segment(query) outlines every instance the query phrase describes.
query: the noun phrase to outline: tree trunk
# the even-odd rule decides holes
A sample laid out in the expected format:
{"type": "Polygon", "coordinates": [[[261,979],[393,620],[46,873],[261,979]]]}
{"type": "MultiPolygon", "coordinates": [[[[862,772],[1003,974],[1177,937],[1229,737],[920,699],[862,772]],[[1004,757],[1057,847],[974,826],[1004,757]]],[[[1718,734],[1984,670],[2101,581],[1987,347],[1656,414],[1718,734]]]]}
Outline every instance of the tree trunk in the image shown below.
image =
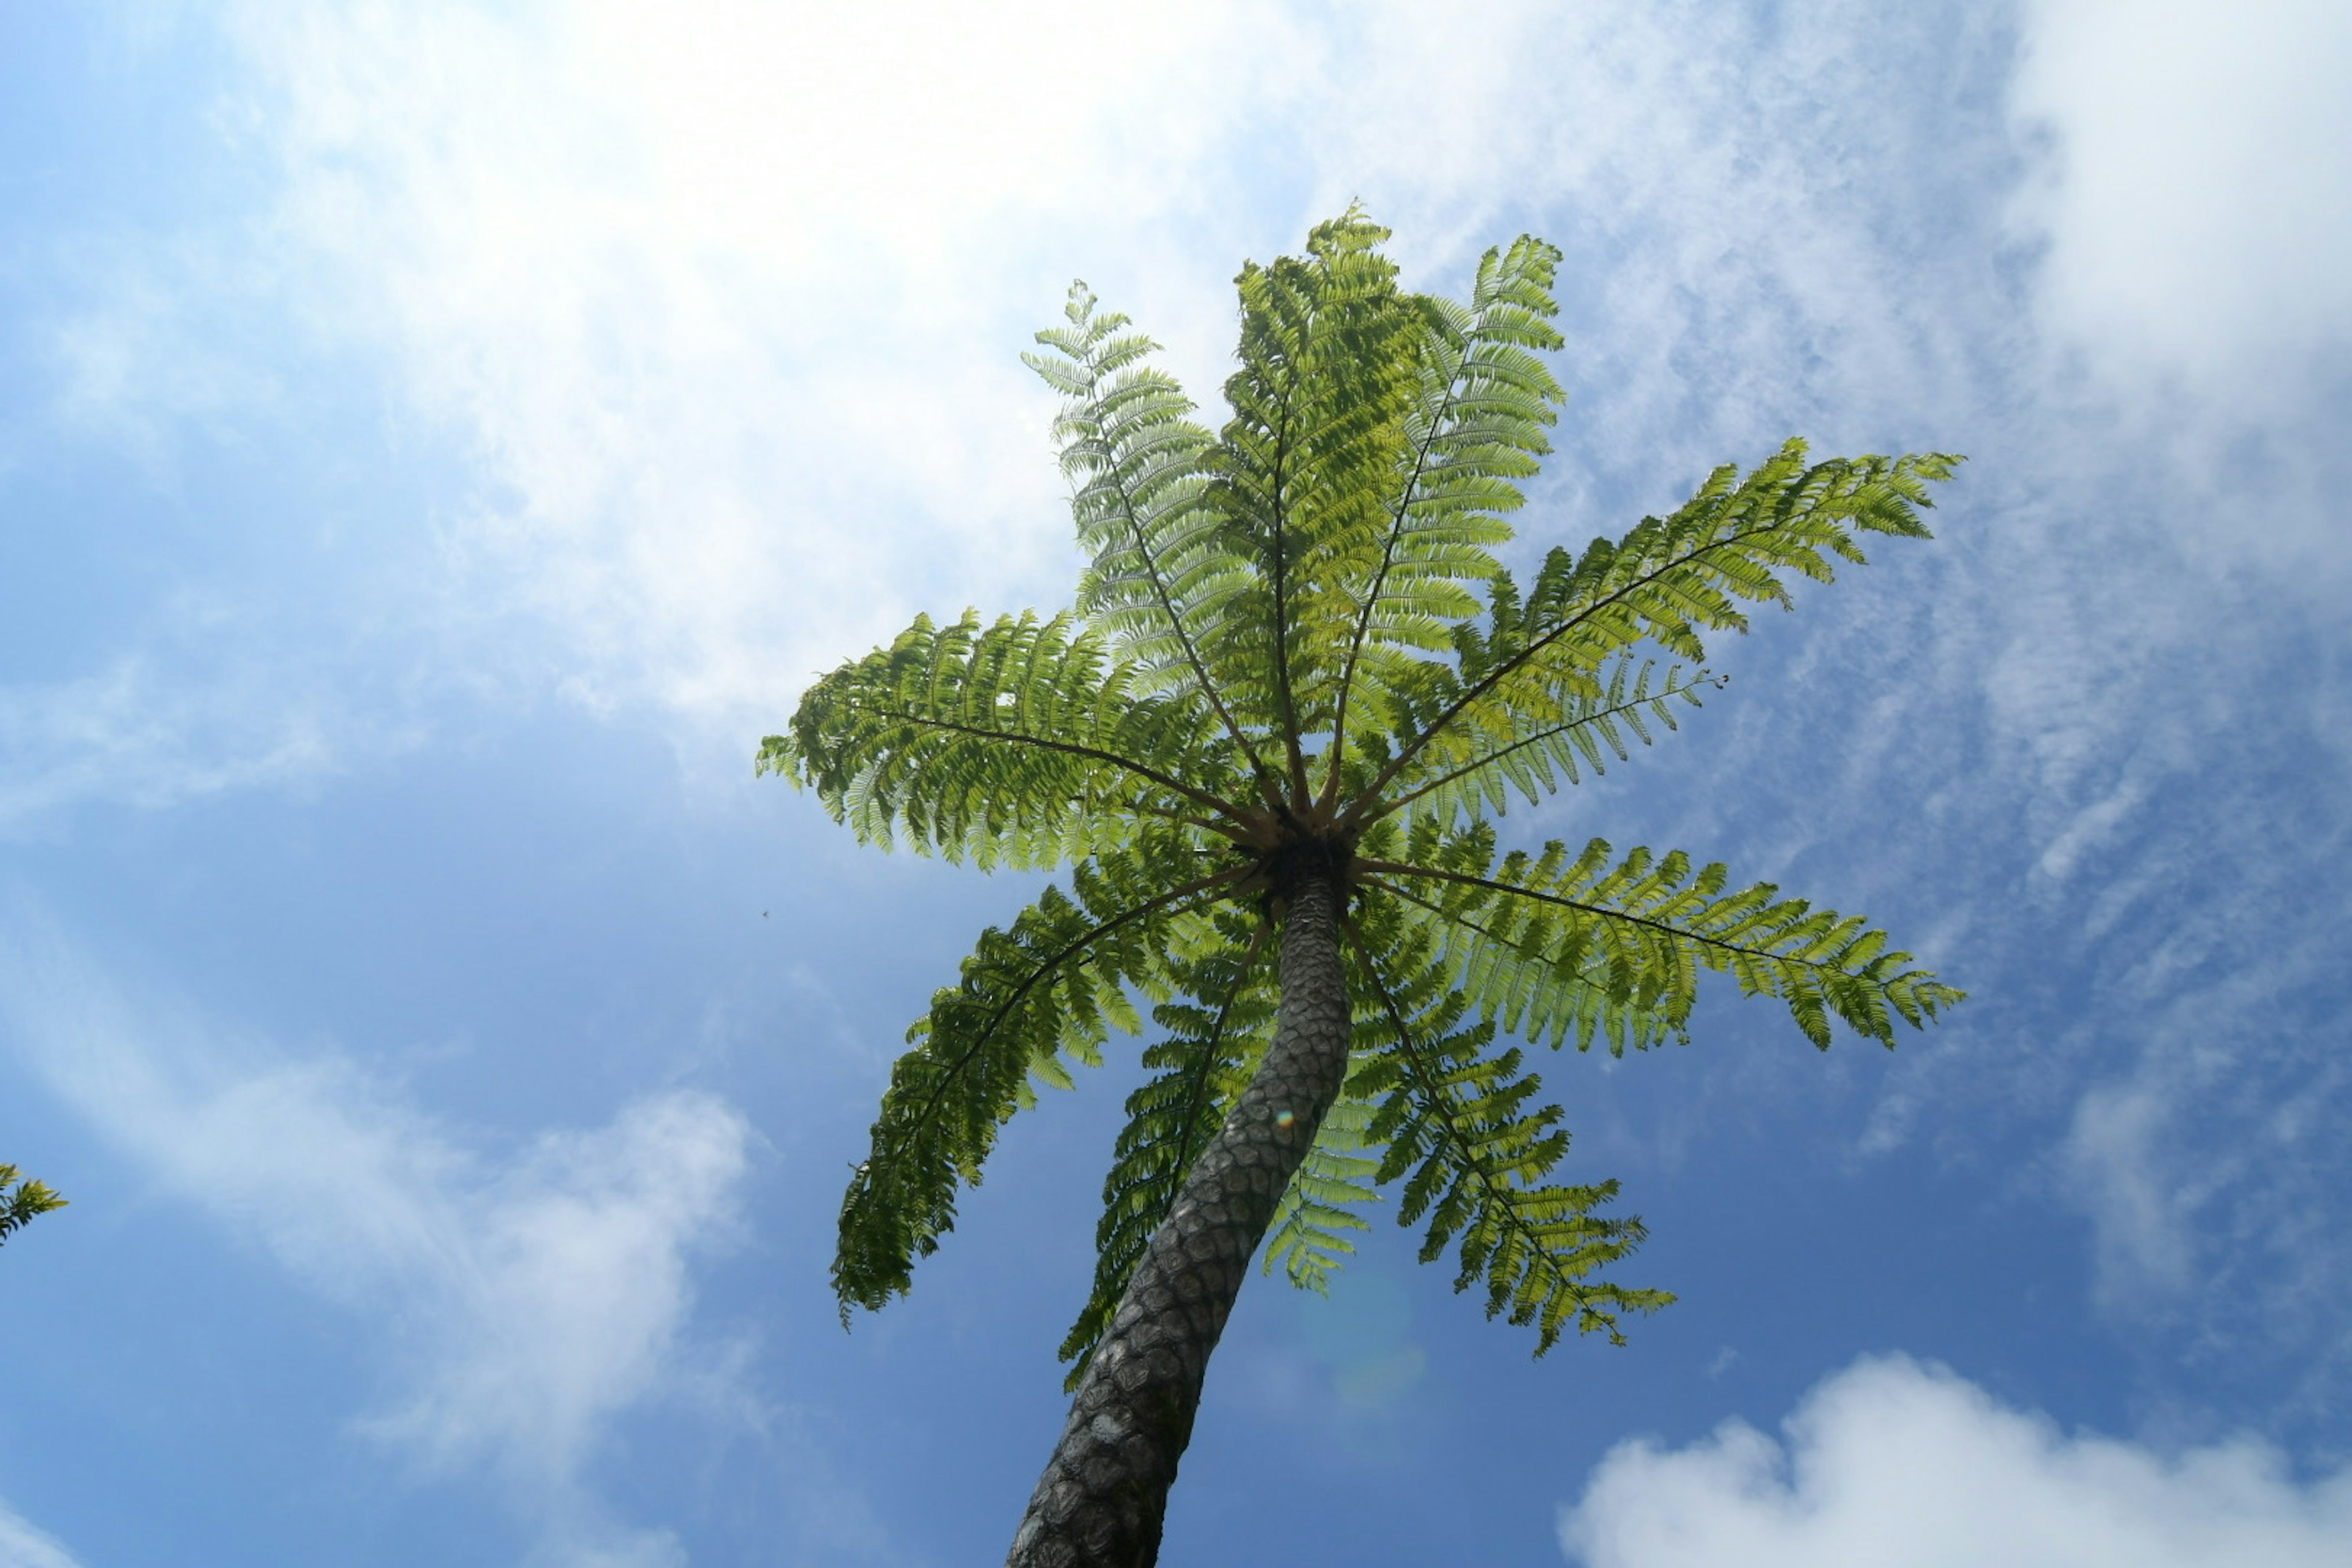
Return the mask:
{"type": "Polygon", "coordinates": [[[1308,873],[1291,888],[1281,937],[1278,1026],[1261,1067],[1217,1135],[1195,1163],[1174,1207],[1141,1258],[1076,1393],[1066,1426],[1034,1494],[1007,1560],[1007,1568],[1150,1568],[1157,1557],[1167,1496],[1192,1426],[1207,1363],[1246,1275],[1250,1259],[1341,1085],[1348,1064],[1349,1013],[1339,942],[1339,892],[1326,876],[1308,873]]]}

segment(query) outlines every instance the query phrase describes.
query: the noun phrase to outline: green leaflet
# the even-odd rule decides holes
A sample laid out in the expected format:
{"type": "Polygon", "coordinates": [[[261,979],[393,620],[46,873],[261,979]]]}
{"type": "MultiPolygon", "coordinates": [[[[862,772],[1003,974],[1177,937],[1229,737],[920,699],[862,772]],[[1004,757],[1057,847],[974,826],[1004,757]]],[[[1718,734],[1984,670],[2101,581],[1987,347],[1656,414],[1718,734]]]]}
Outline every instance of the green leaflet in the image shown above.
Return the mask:
{"type": "MultiPolygon", "coordinates": [[[[1189,692],[1197,705],[1220,713],[1231,738],[1239,734],[1225,695],[1242,671],[1209,662],[1227,658],[1242,639],[1226,622],[1247,564],[1226,546],[1217,512],[1202,504],[1213,437],[1189,417],[1194,406],[1171,378],[1143,362],[1158,346],[1146,337],[1125,331],[1129,319],[1118,313],[1097,314],[1094,296],[1079,282],[1071,289],[1066,327],[1036,334],[1046,353],[1025,353],[1023,360],[1067,399],[1055,426],[1081,545],[1091,558],[1078,583],[1077,609],[1145,673],[1145,690],[1189,692]]],[[[1252,712],[1253,722],[1262,730],[1268,716],[1252,712]]]]}
{"type": "Polygon", "coordinates": [[[1352,1068],[1268,1230],[1263,1268],[1319,1290],[1346,1257],[1378,1187],[1494,1314],[1536,1327],[1539,1354],[1570,1327],[1620,1337],[1620,1318],[1669,1300],[1601,1277],[1642,1239],[1640,1222],[1607,1215],[1615,1183],[1555,1184],[1569,1134],[1510,1038],[1622,1052],[1683,1037],[1705,973],[1780,1002],[1805,1037],[1826,1047],[1837,1024],[1887,1045],[1961,998],[1870,925],[1673,851],[1500,843],[1491,819],[1624,762],[1724,684],[1705,668],[1705,638],[1863,558],[1864,535],[1927,538],[1921,512],[1960,459],[1937,453],[1811,459],[1794,440],[1752,468],[1717,468],[1683,507],[1577,552],[1555,548],[1524,584],[1496,564],[1565,395],[1551,372],[1559,251],[1528,236],[1484,255],[1465,301],[1409,292],[1380,248],[1389,233],[1354,209],[1311,231],[1304,252],[1240,272],[1241,331],[1224,422],[1213,432],[1132,323],[1078,284],[1027,362],[1063,400],[1054,428],[1085,563],[1071,611],[917,621],[898,639],[820,679],[758,756],[864,839],[992,868],[1067,868],[1067,880],[981,941],[909,1035],[844,1203],[834,1280],[845,1311],[906,1291],[1013,1114],[1122,1033],[1153,1032],[1105,1181],[1093,1285],[1062,1350],[1083,1371],[1144,1250],[1265,1054],[1280,1003],[1267,914],[1288,877],[1332,872],[1348,887],[1352,1068]]]}
{"type": "Polygon", "coordinates": [[[1516,481],[1534,476],[1565,395],[1537,354],[1562,346],[1550,321],[1558,308],[1549,291],[1560,254],[1551,247],[1524,237],[1507,249],[1491,249],[1482,258],[1469,306],[1421,296],[1421,353],[1377,555],[1351,574],[1367,586],[1348,590],[1356,605],[1349,653],[1340,673],[1330,768],[1333,783],[1343,777],[1349,703],[1385,712],[1396,706],[1395,682],[1411,689],[1422,662],[1412,654],[1449,649],[1454,626],[1477,610],[1469,585],[1491,581],[1500,570],[1489,550],[1512,535],[1502,517],[1525,503],[1516,481]]]}
{"type": "Polygon", "coordinates": [[[1522,602],[1507,577],[1496,580],[1486,626],[1465,621],[1456,632],[1454,662],[1423,661],[1411,680],[1392,683],[1391,755],[1363,786],[1360,810],[1374,810],[1391,785],[1431,772],[1448,772],[1505,745],[1528,726],[1558,722],[1572,715],[1575,702],[1602,695],[1601,670],[1645,639],[1693,662],[1705,659],[1704,630],[1747,630],[1741,602],[1791,603],[1785,574],[1832,582],[1833,559],[1862,563],[1858,532],[1930,538],[1916,512],[1931,505],[1926,486],[1948,478],[1961,458],[1943,454],[1835,459],[1806,466],[1804,442],[1793,440],[1744,478],[1729,464],[1717,469],[1691,500],[1667,519],[1646,518],[1621,541],[1595,540],[1579,557],[1555,548],[1522,602]]]}
{"type": "Polygon", "coordinates": [[[1288,754],[1293,783],[1303,795],[1305,739],[1328,726],[1336,699],[1337,661],[1347,644],[1355,601],[1349,591],[1389,514],[1385,500],[1403,465],[1406,414],[1414,397],[1422,313],[1395,285],[1396,268],[1375,247],[1389,233],[1352,212],[1311,232],[1306,256],[1246,266],[1236,281],[1244,310],[1237,370],[1223,387],[1233,413],[1209,458],[1208,502],[1220,515],[1226,544],[1248,567],[1233,595],[1231,664],[1239,671],[1245,710],[1267,715],[1288,754]]]}
{"type": "Polygon", "coordinates": [[[1594,691],[1570,694],[1541,718],[1509,710],[1486,724],[1480,737],[1489,748],[1437,772],[1425,752],[1423,765],[1405,772],[1372,819],[1411,808],[1413,819],[1449,823],[1457,816],[1475,818],[1482,807],[1502,816],[1514,793],[1534,802],[1591,773],[1605,773],[1609,760],[1629,761],[1628,735],[1644,746],[1655,743],[1650,724],[1677,730],[1676,706],[1701,707],[1705,692],[1722,689],[1728,679],[1675,665],[1660,676],[1656,661],[1628,654],[1618,658],[1594,691]]]}

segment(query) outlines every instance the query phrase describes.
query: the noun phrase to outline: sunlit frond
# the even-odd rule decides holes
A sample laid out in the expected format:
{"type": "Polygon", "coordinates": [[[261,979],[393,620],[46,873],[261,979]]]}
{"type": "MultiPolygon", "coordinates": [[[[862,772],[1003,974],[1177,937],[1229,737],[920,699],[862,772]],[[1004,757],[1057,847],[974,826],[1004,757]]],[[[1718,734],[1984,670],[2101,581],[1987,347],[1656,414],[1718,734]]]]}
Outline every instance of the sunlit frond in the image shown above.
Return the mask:
{"type": "Polygon", "coordinates": [[[1066,399],[1054,426],[1081,545],[1090,557],[1076,593],[1078,611],[1142,669],[1144,693],[1179,692],[1210,710],[1260,778],[1272,778],[1252,737],[1268,731],[1274,715],[1244,704],[1237,715],[1233,693],[1248,686],[1249,662],[1230,662],[1250,637],[1228,623],[1250,578],[1250,562],[1233,548],[1220,511],[1202,503],[1214,439],[1190,417],[1194,406],[1170,376],[1147,363],[1159,345],[1131,331],[1126,315],[1101,311],[1082,281],[1072,286],[1064,326],[1036,334],[1046,353],[1024,353],[1024,360],[1066,399]]]}
{"type": "Polygon", "coordinates": [[[1538,355],[1560,348],[1551,287],[1560,253],[1547,244],[1526,237],[1481,258],[1469,303],[1416,296],[1420,354],[1377,552],[1353,566],[1353,620],[1340,672],[1327,793],[1340,784],[1349,710],[1360,701],[1375,719],[1390,710],[1386,686],[1418,667],[1420,655],[1450,650],[1454,626],[1480,608],[1472,586],[1486,584],[1499,569],[1490,551],[1511,536],[1504,517],[1525,503],[1517,483],[1536,474],[1564,393],[1538,355]]]}
{"type": "Polygon", "coordinates": [[[1492,827],[1482,823],[1450,830],[1428,817],[1415,824],[1399,861],[1367,859],[1366,873],[1401,895],[1408,895],[1441,925],[1451,974],[1484,1013],[1514,1033],[1587,1047],[1601,1037],[1616,1052],[1681,1032],[1695,1003],[1699,971],[1728,973],[1746,994],[1779,997],[1809,1040],[1826,1049],[1833,1017],[1860,1035],[1891,1047],[1896,1020],[1919,1027],[1964,995],[1917,967],[1864,920],[1785,897],[1769,882],[1729,892],[1723,865],[1695,867],[1685,854],[1636,848],[1619,858],[1606,840],[1593,839],[1577,855],[1557,840],[1537,851],[1498,854],[1492,827]]]}
{"type": "Polygon", "coordinates": [[[1507,576],[1496,579],[1485,625],[1461,624],[1453,661],[1423,661],[1411,681],[1395,681],[1391,734],[1405,737],[1361,793],[1366,803],[1381,799],[1409,769],[1446,771],[1507,742],[1516,731],[1568,718],[1575,702],[1601,695],[1604,669],[1645,639],[1678,658],[1705,659],[1704,631],[1747,629],[1743,603],[1790,603],[1790,576],[1831,582],[1835,562],[1863,563],[1860,533],[1930,537],[1917,512],[1932,505],[1927,487],[1949,477],[1960,458],[1944,454],[1840,458],[1807,465],[1805,443],[1793,440],[1745,477],[1730,464],[1716,470],[1689,502],[1665,519],[1646,518],[1620,541],[1595,540],[1580,556],[1554,549],[1523,599],[1507,576]]]}
{"type": "Polygon", "coordinates": [[[1486,728],[1486,750],[1437,768],[1426,752],[1420,766],[1405,770],[1368,822],[1403,812],[1444,822],[1488,809],[1502,815],[1514,794],[1532,802],[1605,771],[1611,762],[1630,760],[1629,738],[1645,746],[1655,743],[1652,725],[1669,731],[1679,729],[1676,708],[1702,706],[1705,693],[1721,689],[1727,678],[1675,665],[1660,676],[1655,660],[1620,656],[1593,693],[1569,695],[1551,716],[1539,721],[1514,711],[1500,712],[1486,728]]]}
{"type": "Polygon", "coordinates": [[[814,789],[829,811],[870,843],[899,841],[984,866],[1044,867],[1122,844],[1140,822],[1232,814],[1220,794],[1236,782],[1210,721],[1196,705],[1135,696],[1136,666],[1111,658],[1099,634],[1074,629],[1069,616],[1003,617],[983,627],[975,613],[942,627],[921,616],[892,644],[827,675],[804,694],[787,733],[766,738],[758,764],[814,789]]]}
{"type": "Polygon", "coordinates": [[[1399,473],[1405,420],[1417,384],[1421,313],[1395,284],[1396,268],[1376,247],[1389,233],[1352,212],[1312,232],[1306,257],[1245,266],[1237,281],[1242,305],[1240,367],[1224,385],[1233,414],[1208,460],[1212,481],[1206,499],[1221,516],[1229,545],[1251,568],[1236,590],[1219,663],[1243,672],[1235,698],[1276,721],[1297,795],[1307,795],[1303,742],[1330,723],[1338,673],[1364,580],[1354,572],[1377,544],[1399,473]]]}

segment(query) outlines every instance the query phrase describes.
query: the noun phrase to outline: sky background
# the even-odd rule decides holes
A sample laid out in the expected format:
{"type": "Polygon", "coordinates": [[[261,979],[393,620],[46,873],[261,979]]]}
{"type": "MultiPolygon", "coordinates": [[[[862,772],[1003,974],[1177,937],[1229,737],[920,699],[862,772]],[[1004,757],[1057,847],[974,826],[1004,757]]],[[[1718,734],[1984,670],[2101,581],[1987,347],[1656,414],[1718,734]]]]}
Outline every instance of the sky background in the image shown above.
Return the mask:
{"type": "Polygon", "coordinates": [[[1973,997],[1930,1035],[1815,1054],[1771,1005],[1706,1001],[1687,1048],[1539,1063],[1577,1137],[1568,1179],[1617,1176],[1653,1237],[1621,1276],[1681,1296],[1621,1348],[1571,1342],[1538,1363],[1383,1217],[1327,1301],[1255,1279],[1227,1331],[1169,1519],[1165,1563],[2221,1565],[2352,1561],[2352,11],[2323,0],[1320,5],[50,4],[0,0],[0,1153],[71,1197],[0,1255],[0,1567],[922,1565],[997,1561],[1063,1416],[1055,1346],[1086,1293],[1097,1194],[1136,1051],[1016,1122],[911,1298],[842,1333],[824,1280],[838,1194],[908,1021],[1035,882],[866,851],[751,760],[811,678],[929,612],[1066,605],[1076,569],[1045,390],[1016,359],[1076,274],[1155,335],[1213,405],[1234,332],[1231,276],[1360,197],[1416,288],[1461,291],[1482,248],[1530,230],[1561,246],[1566,416],[1511,558],[1622,529],[1796,433],[1823,452],[1963,450],[1929,545],[1899,542],[1720,649],[1731,687],[1631,766],[1503,824],[1507,836],[1676,845],[1879,921],[1973,997]]]}

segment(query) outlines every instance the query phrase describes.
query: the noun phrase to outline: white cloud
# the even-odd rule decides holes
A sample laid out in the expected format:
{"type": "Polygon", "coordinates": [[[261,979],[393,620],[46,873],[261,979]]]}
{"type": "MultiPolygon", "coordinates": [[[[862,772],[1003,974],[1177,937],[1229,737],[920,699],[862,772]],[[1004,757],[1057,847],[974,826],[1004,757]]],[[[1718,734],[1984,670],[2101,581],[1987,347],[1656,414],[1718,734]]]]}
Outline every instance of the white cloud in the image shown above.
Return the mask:
{"type": "Polygon", "coordinates": [[[2055,405],[2076,402],[2064,461],[2105,452],[2117,479],[2136,468],[2162,481],[2148,509],[2189,545],[2202,574],[2259,572],[2321,604],[2338,600],[2352,563],[2345,549],[2347,455],[2340,435],[2352,397],[2352,218],[2339,195],[2352,181],[2352,13],[2328,0],[2028,0],[2010,102],[2020,137],[2042,148],[2011,205],[2021,238],[2042,248],[2032,274],[2034,318],[2042,329],[2040,396],[2055,405]]]}
{"type": "MultiPolygon", "coordinates": [[[[2034,340],[2006,266],[2048,237],[2042,295],[2063,331],[2084,329],[2074,300],[2127,301],[2119,344],[2193,331],[2262,365],[2339,312],[2341,235],[2295,244],[2164,243],[2168,224],[2230,237],[2326,223],[2342,146],[2321,83],[2347,27],[2319,5],[2221,14],[2176,4],[2152,26],[2124,26],[2116,6],[2036,3],[2017,17],[1849,3],[1769,16],[1736,5],[1483,4],[1433,30],[1420,8],[875,5],[793,9],[714,0],[681,26],[673,7],[434,0],[416,5],[246,5],[228,26],[252,72],[215,118],[241,149],[266,154],[281,187],[244,261],[190,261],[184,317],[226,285],[287,300],[320,338],[370,353],[407,403],[478,458],[479,498],[434,523],[453,574],[418,593],[544,618],[560,631],[564,687],[589,703],[649,701],[742,745],[813,671],[895,629],[914,607],[1058,598],[1068,581],[1044,396],[1013,357],[1076,269],[1172,343],[1190,383],[1206,396],[1222,371],[1231,268],[1356,195],[1400,228],[1398,249],[1423,276],[1526,224],[1571,244],[1577,451],[1556,466],[1566,489],[1632,482],[1650,505],[1727,455],[1753,455],[1793,427],[1847,447],[2031,426],[2049,479],[2075,483],[2093,429],[2034,340]],[[2000,219],[2025,169],[2015,124],[2051,142],[2053,176],[2008,237],[2000,219]],[[2145,288],[2106,286],[2122,256],[2143,258],[2145,288]],[[2185,116],[2172,79],[2210,62],[2185,116]],[[2198,158],[2142,156],[2189,136],[2198,158]],[[2005,112],[2012,46],[2025,62],[2005,112]]],[[[2177,507],[2185,531],[2312,540],[2336,490],[2298,457],[2263,468],[2276,498],[2259,531],[2208,488],[2177,507]]],[[[116,340],[101,333],[81,353],[77,407],[213,373],[115,374],[116,340]]],[[[2207,409],[2190,453],[2200,486],[2244,425],[2207,409]]],[[[123,307],[147,338],[172,339],[144,292],[123,307]]],[[[2037,543],[2006,575],[2014,587],[2051,564],[2037,543]]],[[[2037,597],[2070,604],[2074,574],[2037,597]]]]}
{"type": "Polygon", "coordinates": [[[140,995],[83,956],[21,901],[0,934],[0,1020],[18,1055],[54,1093],[175,1195],[263,1247],[306,1285],[367,1319],[386,1336],[404,1394],[361,1427],[435,1468],[489,1468],[505,1477],[518,1505],[572,1545],[660,1552],[659,1539],[622,1536],[601,1525],[582,1476],[614,1416],[679,1385],[679,1337],[691,1310],[690,1257],[726,1225],[751,1132],[738,1113],[711,1096],[674,1091],[633,1101],[605,1129],[547,1133],[510,1160],[491,1160],[465,1150],[438,1123],[334,1057],[292,1058],[167,1000],[140,995]]]}
{"type": "Polygon", "coordinates": [[[902,625],[913,588],[1000,599],[1031,578],[1062,590],[1060,489],[1045,435],[1051,402],[1015,358],[1087,252],[1069,243],[1043,264],[1024,237],[1163,216],[1193,187],[1187,167],[1241,78],[1209,44],[1241,25],[1238,11],[1213,5],[1073,17],[1066,7],[703,5],[688,26],[668,7],[435,5],[404,7],[248,7],[236,31],[259,68],[251,110],[281,160],[286,189],[274,240],[292,258],[295,294],[322,333],[388,354],[394,383],[478,453],[499,502],[456,523],[449,543],[473,590],[551,618],[572,637],[578,694],[655,702],[737,728],[776,711],[810,669],[902,625]],[[1157,63],[1137,74],[1107,68],[1126,55],[1157,63]]]}
{"type": "Polygon", "coordinates": [[[0,1568],[80,1568],[77,1562],[57,1540],[41,1531],[0,1501],[0,1568]]]}
{"type": "Polygon", "coordinates": [[[2260,391],[2264,371],[2318,344],[2352,342],[2352,216],[2341,196],[2352,180],[2352,13],[2328,0],[2027,0],[2022,59],[2013,86],[2015,112],[2054,140],[2052,178],[2030,193],[2025,211],[2052,244],[2042,275],[2045,306],[2061,327],[2090,342],[2121,378],[2175,369],[2226,380],[2232,392],[2260,391]]]}
{"type": "MultiPolygon", "coordinates": [[[[334,707],[313,693],[286,691],[274,670],[215,667],[194,679],[184,668],[158,671],[163,660],[140,652],[117,657],[100,673],[49,685],[0,686],[0,835],[20,831],[69,803],[99,798],[153,808],[238,789],[299,783],[325,775],[349,754],[334,707]]],[[[373,744],[391,740],[379,730],[373,744]]]]}
{"type": "Polygon", "coordinates": [[[2197,1194],[2173,1185],[2171,1163],[2163,1158],[2166,1130],[2173,1110],[2168,1098],[2145,1083],[2131,1086],[2102,1085],[2086,1091],[2077,1104],[2063,1163],[2074,1201],[2095,1222],[2098,1258],[2097,1289],[2112,1307],[2171,1298],[2192,1284],[2197,1194]]]}
{"type": "Polygon", "coordinates": [[[2062,1431],[2043,1416],[2013,1411],[1948,1371],[1896,1357],[1865,1360],[1822,1383],[1784,1424],[1784,1444],[1738,1420],[1681,1450],[1637,1441],[1612,1450],[1561,1519],[1562,1547],[1588,1568],[2323,1568],[2352,1558],[2352,1468],[2307,1483],[2294,1479],[2278,1452],[2248,1438],[2170,1454],[2123,1440],[2062,1431]]]}
{"type": "Polygon", "coordinates": [[[814,10],[712,4],[688,27],[654,5],[440,5],[402,7],[247,7],[236,30],[257,71],[247,108],[286,182],[271,247],[320,331],[381,353],[416,405],[475,447],[499,502],[455,523],[448,539],[475,591],[548,616],[572,638],[579,694],[656,704],[736,729],[775,711],[806,673],[895,628],[916,604],[1021,601],[1066,591],[1059,487],[1045,445],[1048,401],[1013,358],[1076,270],[1171,343],[1190,385],[1209,398],[1231,338],[1228,279],[1240,255],[1296,244],[1303,223],[1364,195],[1422,276],[1531,223],[1610,261],[1573,359],[1579,383],[1610,386],[1595,450],[1639,454],[1682,483],[1731,449],[1759,453],[1808,413],[1867,409],[1870,433],[1954,395],[1969,334],[1920,268],[1956,272],[1906,234],[1936,204],[1885,175],[1886,118],[1841,85],[1889,49],[1932,49],[1848,6],[1771,34],[1722,8],[1493,5],[1434,32],[1413,7],[1295,8],[888,5],[814,10]]]}

